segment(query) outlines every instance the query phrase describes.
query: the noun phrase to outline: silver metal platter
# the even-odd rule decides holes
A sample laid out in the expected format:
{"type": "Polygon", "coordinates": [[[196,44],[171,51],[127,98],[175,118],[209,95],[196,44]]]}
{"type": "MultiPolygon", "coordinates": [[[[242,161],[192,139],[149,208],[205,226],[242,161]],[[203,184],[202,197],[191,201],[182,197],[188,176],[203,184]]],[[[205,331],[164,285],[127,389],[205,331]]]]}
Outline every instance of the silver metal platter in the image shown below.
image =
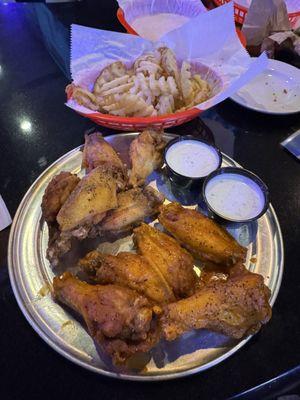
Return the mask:
{"type": "MultiPolygon", "coordinates": [[[[44,190],[52,177],[62,171],[68,171],[82,175],[81,166],[82,155],[80,146],[63,156],[51,165],[33,184],[24,197],[16,213],[11,230],[8,254],[10,280],[20,308],[35,331],[55,350],[68,359],[92,371],[108,376],[122,379],[148,381],[172,379],[202,371],[219,363],[237,351],[248,341],[250,337],[240,341],[233,340],[223,335],[204,330],[192,331],[173,342],[160,342],[150,354],[147,366],[139,373],[118,370],[110,364],[97,352],[94,342],[85,329],[83,324],[60,305],[54,302],[49,289],[54,275],[62,272],[63,269],[73,270],[74,261],[69,261],[58,270],[52,270],[45,256],[48,238],[48,229],[41,216],[41,203],[44,190]]],[[[240,243],[248,248],[247,268],[264,276],[265,282],[271,290],[271,302],[273,306],[279,290],[283,271],[283,244],[279,223],[271,204],[266,214],[256,222],[227,226],[228,230],[240,243]]],[[[163,172],[154,172],[149,178],[149,183],[165,194],[166,198],[170,201],[176,200],[187,206],[198,207],[199,196],[191,197],[186,193],[174,190],[163,172]]],[[[112,243],[87,243],[78,253],[78,258],[91,248],[99,247],[102,251],[115,253],[133,248],[131,236],[112,243]]],[[[125,162],[127,162],[129,144],[138,133],[129,133],[109,136],[105,138],[118,151],[125,162]]],[[[223,166],[239,166],[230,158],[223,154],[223,166]]],[[[165,136],[169,140],[177,136],[169,134],[165,136]]],[[[267,325],[264,329],[269,329],[267,325]]]]}

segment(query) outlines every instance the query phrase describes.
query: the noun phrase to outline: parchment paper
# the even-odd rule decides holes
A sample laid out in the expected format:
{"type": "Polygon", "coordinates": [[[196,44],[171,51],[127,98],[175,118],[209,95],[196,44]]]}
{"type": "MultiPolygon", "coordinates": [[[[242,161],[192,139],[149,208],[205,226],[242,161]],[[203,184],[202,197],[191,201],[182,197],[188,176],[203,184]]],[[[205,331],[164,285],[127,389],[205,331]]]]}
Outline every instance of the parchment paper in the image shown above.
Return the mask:
{"type": "Polygon", "coordinates": [[[12,220],[8,210],[1,195],[0,196],[0,231],[4,229],[9,226],[12,222],[12,220]]]}

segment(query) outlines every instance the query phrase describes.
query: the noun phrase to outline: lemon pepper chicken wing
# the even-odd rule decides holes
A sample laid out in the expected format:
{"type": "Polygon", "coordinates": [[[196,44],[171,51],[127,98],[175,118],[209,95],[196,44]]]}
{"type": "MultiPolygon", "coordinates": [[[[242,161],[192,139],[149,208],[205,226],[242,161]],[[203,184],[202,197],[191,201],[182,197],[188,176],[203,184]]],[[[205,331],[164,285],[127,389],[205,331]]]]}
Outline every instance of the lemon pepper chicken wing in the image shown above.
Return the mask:
{"type": "Polygon", "coordinates": [[[47,223],[52,223],[56,221],[56,217],[58,213],[62,206],[75,188],[80,180],[77,176],[68,172],[61,172],[52,179],[48,185],[43,196],[41,208],[42,208],[42,213],[44,218],[47,223]]]}
{"type": "Polygon", "coordinates": [[[193,257],[176,242],[173,238],[146,224],[143,224],[134,230],[134,240],[139,254],[146,258],[150,265],[161,273],[172,289],[177,298],[186,297],[194,293],[197,280],[197,277],[193,269],[194,265],[193,257]]]}
{"type": "Polygon", "coordinates": [[[108,210],[118,206],[115,180],[98,166],[87,175],[79,182],[61,207],[56,217],[56,221],[48,225],[49,229],[49,241],[47,251],[47,258],[50,262],[52,266],[58,266],[60,258],[72,248],[71,243],[72,237],[82,240],[88,237],[94,237],[96,233],[95,227],[105,216],[108,210]]]}
{"type": "Polygon", "coordinates": [[[226,281],[219,280],[209,284],[190,297],[168,305],[164,307],[164,313],[162,319],[162,326],[163,336],[168,340],[173,340],[187,331],[194,329],[199,329],[203,328],[222,333],[234,338],[239,339],[249,334],[253,334],[259,330],[262,325],[267,323],[271,317],[271,308],[268,302],[270,295],[270,290],[264,285],[263,276],[249,272],[231,277],[226,281]]]}
{"type": "Polygon", "coordinates": [[[135,187],[143,185],[145,182],[147,177],[156,169],[162,166],[163,162],[163,150],[166,143],[161,132],[150,130],[145,130],[135,139],[131,142],[130,147],[129,153],[131,162],[131,169],[130,173],[129,182],[130,186],[135,187]]]}
{"type": "Polygon", "coordinates": [[[147,261],[144,257],[138,255],[133,253],[123,252],[116,255],[103,254],[97,251],[92,251],[79,261],[79,265],[95,283],[104,284],[116,284],[133,289],[158,304],[165,304],[176,300],[175,299],[172,289],[159,271],[155,270],[147,261]]]}
{"type": "Polygon", "coordinates": [[[108,172],[110,172],[116,180],[118,189],[123,191],[126,187],[127,181],[127,171],[125,166],[114,149],[112,147],[107,141],[105,141],[101,134],[96,132],[89,135],[85,135],[85,143],[83,153],[82,168],[85,168],[87,173],[88,173],[93,169],[100,166],[108,172]]]}
{"type": "Polygon", "coordinates": [[[195,210],[184,208],[178,203],[171,203],[160,207],[159,221],[164,227],[169,232],[177,239],[179,243],[192,253],[194,256],[202,261],[209,261],[226,265],[230,265],[234,264],[238,261],[245,261],[247,249],[243,247],[224,229],[212,220],[195,210]]]}
{"type": "Polygon", "coordinates": [[[125,362],[127,358],[138,352],[145,352],[151,349],[155,345],[159,338],[155,315],[160,312],[159,306],[153,307],[145,297],[141,296],[136,292],[130,289],[115,285],[90,285],[81,281],[68,272],[65,272],[62,276],[53,278],[53,293],[56,300],[68,306],[82,316],[91,335],[104,351],[111,355],[113,360],[116,364],[125,362]]]}
{"type": "Polygon", "coordinates": [[[70,231],[84,225],[89,227],[100,222],[105,216],[107,211],[117,207],[116,185],[115,181],[110,175],[103,171],[101,167],[97,167],[84,177],[76,187],[61,208],[57,216],[57,221],[62,232],[66,231],[70,231]]]}
{"type": "Polygon", "coordinates": [[[61,238],[60,231],[56,219],[58,213],[63,205],[81,180],[76,175],[68,172],[61,172],[52,179],[48,185],[43,196],[41,207],[42,209],[42,214],[48,226],[49,233],[49,237],[47,251],[47,258],[55,265],[58,263],[57,254],[63,254],[69,251],[71,247],[71,242],[69,238],[61,238]]]}
{"type": "Polygon", "coordinates": [[[164,196],[150,186],[148,186],[142,189],[140,188],[131,189],[127,191],[118,193],[117,198],[118,204],[118,208],[115,209],[108,212],[106,216],[99,226],[99,230],[104,234],[105,232],[114,233],[118,233],[128,231],[143,221],[147,217],[151,217],[158,214],[159,206],[164,202],[164,196]]]}

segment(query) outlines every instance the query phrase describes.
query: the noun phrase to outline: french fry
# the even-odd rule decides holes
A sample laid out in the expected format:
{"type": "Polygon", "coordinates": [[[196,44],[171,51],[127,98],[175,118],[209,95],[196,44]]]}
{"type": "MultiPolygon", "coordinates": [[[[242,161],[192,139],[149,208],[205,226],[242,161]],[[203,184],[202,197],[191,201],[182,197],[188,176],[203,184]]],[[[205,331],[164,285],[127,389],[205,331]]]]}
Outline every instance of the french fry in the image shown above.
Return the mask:
{"type": "Polygon", "coordinates": [[[124,64],[122,62],[118,61],[111,64],[104,68],[96,80],[94,85],[93,92],[96,95],[100,93],[101,89],[104,84],[113,80],[116,78],[121,77],[126,74],[126,68],[124,64]]]}
{"type": "Polygon", "coordinates": [[[149,116],[153,113],[154,109],[152,105],[148,106],[144,100],[136,95],[130,94],[126,94],[121,97],[121,99],[110,105],[103,107],[106,111],[114,115],[129,116],[137,116],[135,115],[144,116],[149,116]]]}
{"type": "Polygon", "coordinates": [[[160,55],[159,53],[155,54],[149,54],[148,52],[148,54],[140,56],[135,62],[133,67],[134,73],[142,72],[145,76],[149,76],[150,74],[154,74],[157,76],[161,74],[162,73],[162,69],[160,65],[160,55]]]}
{"type": "Polygon", "coordinates": [[[168,114],[173,113],[174,109],[174,99],[172,95],[161,95],[157,104],[156,108],[158,115],[168,114]]]}
{"type": "Polygon", "coordinates": [[[72,90],[72,98],[79,104],[86,107],[87,108],[98,112],[99,106],[96,96],[92,93],[87,90],[75,85],[67,85],[69,86],[65,89],[69,91],[72,90]]]}
{"type": "Polygon", "coordinates": [[[161,65],[164,70],[166,75],[169,76],[173,76],[178,86],[180,86],[180,76],[175,55],[172,50],[166,47],[162,47],[157,50],[160,52],[161,56],[161,65]]]}
{"type": "Polygon", "coordinates": [[[123,77],[116,78],[109,82],[104,83],[102,86],[100,92],[99,90],[99,94],[103,93],[108,90],[119,86],[124,84],[129,83],[130,77],[127,73],[126,75],[122,76],[123,77]]]}
{"type": "Polygon", "coordinates": [[[132,82],[128,82],[130,83],[125,83],[125,84],[113,87],[112,88],[101,93],[104,96],[115,94],[126,93],[132,86],[133,88],[134,83],[132,82]]]}
{"type": "Polygon", "coordinates": [[[192,101],[193,97],[193,88],[191,80],[191,70],[190,72],[191,67],[189,63],[185,61],[183,61],[181,68],[180,77],[180,81],[182,94],[185,104],[186,105],[190,103],[192,101]]]}

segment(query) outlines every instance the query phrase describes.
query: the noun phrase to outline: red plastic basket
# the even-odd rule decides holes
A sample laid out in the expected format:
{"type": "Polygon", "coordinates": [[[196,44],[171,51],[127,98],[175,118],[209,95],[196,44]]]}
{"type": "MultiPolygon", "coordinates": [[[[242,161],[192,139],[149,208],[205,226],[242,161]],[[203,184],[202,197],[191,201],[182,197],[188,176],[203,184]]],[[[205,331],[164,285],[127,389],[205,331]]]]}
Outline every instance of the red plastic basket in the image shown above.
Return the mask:
{"type": "Polygon", "coordinates": [[[81,114],[89,118],[98,124],[106,127],[119,130],[126,131],[142,130],[148,128],[152,128],[158,130],[164,129],[183,124],[193,119],[198,116],[202,111],[198,109],[194,108],[189,110],[175,114],[171,114],[157,117],[118,117],[111,115],[99,113],[87,114],[81,114]]]}
{"type": "MultiPolygon", "coordinates": [[[[242,25],[244,22],[247,12],[248,12],[248,8],[242,6],[234,2],[234,7],[235,21],[240,24],[242,25]]],[[[296,22],[300,17],[300,11],[296,12],[290,13],[288,15],[292,28],[296,22]]],[[[233,0],[213,0],[215,4],[215,5],[219,6],[228,3],[233,0]]]]}
{"type": "MultiPolygon", "coordinates": [[[[193,119],[199,115],[202,111],[196,108],[193,108],[188,110],[174,114],[167,114],[162,116],[152,117],[120,117],[108,114],[104,114],[99,112],[89,113],[89,114],[78,112],[81,115],[90,119],[99,125],[107,127],[113,129],[125,131],[137,131],[142,130],[148,128],[152,128],[158,130],[164,129],[180,125],[189,121],[193,119]]],[[[72,91],[69,91],[67,97],[69,101],[72,95],[72,91]]]]}
{"type": "MultiPolygon", "coordinates": [[[[235,21],[240,24],[243,24],[244,20],[248,10],[246,7],[241,6],[236,3],[234,3],[234,9],[235,21]]],[[[232,0],[213,0],[215,4],[216,5],[218,6],[223,5],[230,2],[232,0]]]]}

